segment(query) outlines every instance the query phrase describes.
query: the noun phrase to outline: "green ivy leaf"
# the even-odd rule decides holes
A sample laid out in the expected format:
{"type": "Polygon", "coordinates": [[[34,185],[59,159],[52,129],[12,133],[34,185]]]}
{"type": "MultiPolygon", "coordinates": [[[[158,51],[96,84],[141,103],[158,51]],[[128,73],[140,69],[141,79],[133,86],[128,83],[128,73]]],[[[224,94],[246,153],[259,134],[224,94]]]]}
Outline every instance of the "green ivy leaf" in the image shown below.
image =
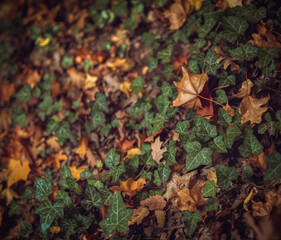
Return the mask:
{"type": "Polygon", "coordinates": [[[172,97],[173,95],[173,93],[171,85],[167,82],[163,82],[161,88],[162,95],[169,97],[172,97]]]}
{"type": "Polygon", "coordinates": [[[108,112],[109,110],[106,99],[106,97],[103,93],[99,92],[98,91],[95,95],[95,102],[94,100],[95,106],[95,110],[99,111],[108,112]]]}
{"type": "Polygon", "coordinates": [[[267,167],[265,172],[264,179],[265,181],[278,179],[281,178],[281,154],[277,152],[273,152],[273,153],[266,157],[265,160],[267,167]]]}
{"type": "Polygon", "coordinates": [[[218,75],[217,75],[219,79],[219,86],[223,86],[234,85],[236,84],[236,80],[234,75],[230,75],[225,71],[223,71],[223,72],[218,75]]]}
{"type": "Polygon", "coordinates": [[[20,102],[26,103],[30,101],[31,97],[31,88],[29,84],[24,84],[20,91],[18,91],[18,93],[16,95],[17,100],[22,101],[20,102]]]}
{"type": "Polygon", "coordinates": [[[232,116],[227,113],[223,108],[219,108],[218,115],[219,115],[218,124],[219,124],[226,127],[227,125],[228,127],[228,124],[232,122],[232,116]]]}
{"type": "Polygon", "coordinates": [[[133,211],[132,209],[125,209],[125,205],[121,196],[118,192],[119,191],[115,191],[113,197],[112,204],[108,209],[107,216],[100,222],[100,226],[104,232],[106,236],[115,233],[116,229],[121,233],[126,231],[129,230],[128,223],[128,222],[131,218],[133,211]]]}
{"type": "Polygon", "coordinates": [[[228,102],[228,98],[224,90],[220,89],[218,89],[217,91],[216,89],[216,94],[215,101],[216,101],[222,104],[226,104],[228,102]]]}
{"type": "Polygon", "coordinates": [[[50,115],[52,113],[53,109],[53,101],[51,96],[47,96],[45,97],[44,97],[42,102],[39,105],[39,109],[44,113],[46,114],[44,115],[50,115]]]}
{"type": "Polygon", "coordinates": [[[278,50],[278,49],[274,47],[275,48],[268,48],[270,49],[263,48],[259,48],[257,52],[257,55],[259,59],[259,67],[262,68],[263,68],[269,65],[272,61],[274,59],[279,57],[278,50]]]}
{"type": "Polygon", "coordinates": [[[215,182],[212,180],[207,180],[206,182],[206,186],[204,188],[203,193],[203,197],[210,197],[215,198],[217,191],[217,187],[216,189],[215,182]]]}
{"type": "Polygon", "coordinates": [[[241,135],[241,131],[239,127],[238,128],[237,124],[232,124],[234,125],[229,126],[226,131],[226,134],[224,136],[224,141],[227,148],[229,149],[231,148],[236,137],[241,135]]]}
{"type": "Polygon", "coordinates": [[[242,156],[246,158],[247,157],[249,157],[253,155],[258,155],[263,151],[263,147],[253,133],[254,132],[250,129],[246,129],[245,132],[245,138],[243,144],[241,144],[238,148],[239,151],[242,156]]]}
{"type": "Polygon", "coordinates": [[[104,188],[99,189],[100,193],[101,193],[102,203],[107,206],[111,205],[112,203],[113,196],[111,192],[109,191],[107,187],[102,187],[104,188]]]}
{"type": "Polygon", "coordinates": [[[248,4],[250,5],[243,6],[241,9],[242,12],[241,13],[246,19],[249,23],[253,24],[257,24],[261,19],[266,18],[266,8],[264,7],[257,8],[254,4],[248,4]]]}
{"type": "Polygon", "coordinates": [[[156,185],[160,185],[161,184],[161,180],[159,175],[159,171],[157,170],[155,170],[154,173],[154,178],[153,183],[156,185]]]}
{"type": "Polygon", "coordinates": [[[75,219],[65,218],[61,220],[60,223],[61,228],[64,234],[64,239],[70,239],[70,236],[76,234],[77,222],[76,223],[75,219]]]}
{"type": "Polygon", "coordinates": [[[198,222],[202,220],[202,217],[199,211],[197,210],[193,213],[189,211],[185,211],[185,215],[182,218],[182,220],[186,223],[186,227],[188,231],[188,235],[191,236],[195,231],[197,227],[198,222]]]}
{"type": "Polygon", "coordinates": [[[108,153],[105,159],[105,165],[110,168],[113,166],[117,166],[120,162],[120,155],[117,153],[116,152],[113,148],[111,148],[108,153]]]}
{"type": "Polygon", "coordinates": [[[175,145],[175,141],[171,140],[168,145],[165,145],[165,146],[167,149],[167,151],[163,153],[163,156],[167,163],[167,164],[176,163],[178,162],[176,162],[176,158],[177,148],[173,145],[175,145]]]}
{"type": "Polygon", "coordinates": [[[168,181],[171,171],[171,170],[168,163],[165,164],[165,165],[161,163],[160,165],[159,163],[158,170],[160,179],[163,184],[165,182],[168,181]]]}
{"type": "Polygon", "coordinates": [[[202,165],[211,165],[212,163],[211,155],[212,153],[210,149],[208,148],[202,148],[201,144],[197,141],[193,141],[195,142],[191,142],[184,145],[184,148],[187,153],[186,162],[186,171],[189,171],[194,169],[202,165]]]}
{"type": "Polygon", "coordinates": [[[16,107],[12,107],[12,119],[11,117],[13,124],[14,124],[18,126],[24,127],[26,125],[27,119],[27,118],[22,108],[18,106],[14,106],[16,107]]]}
{"type": "Polygon", "coordinates": [[[82,194],[82,191],[80,187],[76,181],[76,178],[73,178],[73,177],[69,168],[65,165],[61,168],[61,179],[58,183],[59,187],[63,190],[65,189],[69,189],[73,191],[77,194],[79,195],[82,194]]]}
{"type": "Polygon", "coordinates": [[[111,167],[109,171],[109,173],[112,177],[114,181],[117,181],[119,179],[120,175],[126,172],[126,170],[124,166],[122,165],[117,166],[119,167],[113,166],[111,167]]]}
{"type": "Polygon", "coordinates": [[[160,8],[164,7],[167,2],[167,0],[156,0],[155,5],[156,8],[160,8]]]}
{"type": "Polygon", "coordinates": [[[209,75],[216,75],[216,71],[221,67],[222,63],[217,63],[218,57],[214,49],[214,47],[211,47],[208,51],[205,57],[203,58],[203,62],[200,64],[203,70],[209,75]]]}
{"type": "Polygon", "coordinates": [[[157,68],[158,64],[158,59],[156,58],[150,57],[149,60],[149,65],[148,72],[152,72],[157,68]]]}
{"type": "Polygon", "coordinates": [[[65,140],[68,139],[74,144],[76,145],[77,141],[75,137],[71,134],[70,126],[68,122],[64,121],[63,121],[61,125],[58,129],[55,130],[56,135],[58,139],[59,143],[64,143],[65,140]]]}
{"type": "Polygon", "coordinates": [[[72,58],[65,55],[63,58],[62,65],[61,63],[62,68],[66,69],[67,68],[73,65],[73,59],[72,58]]]}
{"type": "Polygon", "coordinates": [[[228,152],[226,148],[225,144],[223,140],[223,137],[222,136],[218,136],[214,138],[213,141],[209,142],[208,146],[210,146],[208,147],[218,152],[219,153],[226,153],[228,152]]]}
{"type": "Polygon", "coordinates": [[[141,37],[143,42],[144,42],[147,48],[150,48],[153,44],[155,40],[155,35],[147,32],[144,32],[141,37]]]}
{"type": "Polygon", "coordinates": [[[197,115],[194,119],[195,126],[193,127],[193,131],[196,132],[196,135],[205,142],[208,141],[209,141],[209,139],[217,136],[217,132],[216,127],[215,125],[212,125],[205,119],[200,115],[197,115]]]}
{"type": "Polygon", "coordinates": [[[56,202],[53,206],[50,200],[45,200],[45,201],[41,203],[37,209],[36,208],[35,213],[40,215],[40,222],[41,230],[44,232],[49,229],[53,221],[58,218],[63,218],[64,213],[63,212],[63,204],[59,202],[56,202]]]}
{"type": "Polygon", "coordinates": [[[46,128],[46,132],[49,134],[53,133],[55,131],[59,128],[59,124],[58,117],[56,116],[52,116],[49,120],[46,128]]]}
{"type": "Polygon", "coordinates": [[[166,95],[162,94],[160,95],[153,100],[153,101],[157,108],[158,112],[165,113],[166,113],[167,110],[169,106],[170,102],[169,98],[166,95]]]}
{"type": "Polygon", "coordinates": [[[32,224],[28,224],[23,221],[20,221],[20,236],[24,238],[30,237],[28,236],[31,235],[33,231],[33,229],[32,224]]]}
{"type": "Polygon", "coordinates": [[[210,211],[217,210],[218,206],[219,206],[218,202],[215,202],[217,201],[213,198],[209,198],[207,203],[206,210],[206,211],[210,211]]]}
{"type": "Polygon", "coordinates": [[[83,234],[91,225],[95,220],[95,218],[93,214],[90,213],[86,216],[82,216],[84,215],[79,214],[75,219],[77,223],[76,233],[81,234],[83,234]]]}
{"type": "Polygon", "coordinates": [[[23,195],[23,199],[24,199],[28,200],[32,198],[32,188],[30,187],[26,187],[23,195]]]}
{"type": "Polygon", "coordinates": [[[95,129],[104,123],[105,123],[106,119],[105,118],[102,114],[101,112],[97,111],[96,111],[90,116],[92,116],[91,127],[93,129],[95,129]]]}
{"type": "Polygon", "coordinates": [[[252,44],[248,43],[237,48],[233,49],[230,50],[229,53],[232,58],[237,58],[242,60],[251,61],[255,56],[256,58],[257,54],[258,48],[254,47],[252,44]]]}
{"type": "Polygon", "coordinates": [[[163,126],[165,122],[166,118],[164,114],[162,113],[157,113],[153,122],[153,126],[151,130],[150,131],[149,130],[147,134],[148,136],[161,129],[163,126]]]}
{"type": "Polygon", "coordinates": [[[46,197],[51,195],[53,193],[52,188],[52,182],[47,181],[46,179],[40,178],[35,178],[34,187],[35,185],[35,199],[39,201],[39,202],[43,202],[46,198],[46,197]]]}
{"type": "Polygon", "coordinates": [[[177,133],[182,134],[189,134],[188,130],[190,126],[190,120],[184,120],[186,121],[178,122],[175,129],[176,134],[177,133]]]}
{"type": "Polygon", "coordinates": [[[238,176],[238,175],[237,171],[235,167],[231,167],[220,165],[216,165],[216,173],[218,181],[218,186],[223,190],[227,189],[229,187],[231,180],[235,180],[238,176]]]}
{"type": "Polygon", "coordinates": [[[167,65],[163,71],[163,73],[168,81],[169,79],[170,81],[170,77],[171,78],[173,74],[174,66],[172,64],[168,64],[170,65],[167,65]]]}
{"type": "Polygon", "coordinates": [[[21,210],[20,206],[16,201],[12,200],[10,204],[10,207],[8,212],[8,216],[11,217],[15,215],[18,215],[20,212],[20,208],[21,210]]]}
{"type": "Polygon", "coordinates": [[[134,79],[131,84],[130,86],[131,90],[135,93],[141,92],[143,89],[144,79],[141,77],[137,77],[139,78],[134,79]]]}
{"type": "Polygon", "coordinates": [[[88,212],[93,206],[97,207],[101,207],[102,205],[102,198],[101,194],[97,191],[95,187],[90,185],[87,185],[85,192],[85,199],[83,199],[81,203],[85,208],[88,212]]]}
{"type": "Polygon", "coordinates": [[[56,198],[56,201],[61,203],[65,206],[63,207],[67,207],[69,208],[74,207],[73,202],[72,204],[72,199],[70,198],[69,193],[62,190],[58,190],[56,198]]]}
{"type": "Polygon", "coordinates": [[[251,166],[252,165],[245,165],[243,168],[242,172],[242,176],[243,180],[246,179],[251,178],[253,174],[253,170],[251,166]]]}
{"type": "Polygon", "coordinates": [[[167,63],[171,62],[170,61],[171,56],[173,51],[173,45],[169,44],[171,45],[168,45],[168,47],[162,50],[157,53],[157,59],[160,59],[162,64],[167,63]]]}

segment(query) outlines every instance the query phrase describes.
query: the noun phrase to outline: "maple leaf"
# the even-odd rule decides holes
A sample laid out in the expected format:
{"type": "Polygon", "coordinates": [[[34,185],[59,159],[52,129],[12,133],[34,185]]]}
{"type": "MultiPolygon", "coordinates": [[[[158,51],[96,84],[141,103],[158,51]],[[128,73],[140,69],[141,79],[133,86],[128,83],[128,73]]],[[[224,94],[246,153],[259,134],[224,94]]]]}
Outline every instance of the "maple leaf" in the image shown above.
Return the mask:
{"type": "Polygon", "coordinates": [[[186,1],[176,0],[176,2],[171,5],[168,11],[167,9],[164,13],[165,18],[168,18],[170,22],[170,29],[178,29],[184,24],[186,20],[186,16],[192,12],[192,9],[190,4],[186,1]]]}
{"type": "Polygon", "coordinates": [[[79,156],[84,157],[87,152],[88,146],[88,136],[86,135],[80,139],[79,143],[79,147],[76,149],[75,153],[81,155],[79,156]]]}
{"type": "Polygon", "coordinates": [[[202,74],[198,74],[190,73],[183,67],[182,66],[183,76],[180,82],[174,82],[174,84],[177,88],[178,92],[178,98],[173,101],[172,106],[173,107],[184,106],[182,107],[188,108],[192,108],[197,109],[202,108],[202,104],[198,96],[202,91],[206,82],[207,82],[208,78],[207,74],[203,72],[202,74]]]}
{"type": "Polygon", "coordinates": [[[149,210],[153,211],[156,210],[163,210],[166,205],[167,202],[166,201],[163,197],[164,196],[158,195],[153,195],[155,196],[150,196],[150,197],[146,199],[141,201],[140,204],[143,206],[145,206],[149,208],[149,210]]]}
{"type": "Polygon", "coordinates": [[[26,181],[30,171],[29,162],[27,161],[22,161],[14,159],[10,159],[9,162],[7,171],[11,173],[10,174],[8,178],[7,185],[9,187],[13,185],[15,183],[21,180],[22,180],[26,181]]]}
{"type": "Polygon", "coordinates": [[[148,208],[141,206],[139,206],[136,210],[135,208],[132,216],[129,222],[128,223],[129,226],[135,224],[133,223],[137,223],[138,226],[141,222],[142,222],[145,217],[149,215],[149,211],[148,208]]]}
{"type": "Polygon", "coordinates": [[[120,183],[121,190],[125,191],[127,195],[131,197],[135,195],[139,190],[140,192],[146,183],[146,180],[143,178],[141,178],[136,181],[135,181],[131,178],[130,178],[123,182],[121,180],[120,183]]]}
{"type": "Polygon", "coordinates": [[[167,148],[162,148],[161,150],[161,147],[163,142],[160,141],[160,135],[155,141],[155,142],[151,144],[152,154],[153,160],[154,160],[158,163],[156,164],[160,164],[160,161],[163,157],[163,153],[167,151],[167,148]]]}
{"type": "Polygon", "coordinates": [[[52,164],[58,169],[60,168],[60,161],[65,160],[67,160],[67,155],[66,155],[62,153],[64,151],[60,150],[58,153],[54,154],[49,154],[51,155],[47,158],[46,163],[47,165],[52,164]]]}
{"type": "Polygon", "coordinates": [[[126,137],[121,140],[117,139],[116,142],[118,148],[121,153],[125,153],[130,149],[132,148],[135,142],[135,140],[131,141],[127,140],[126,137]]]}
{"type": "Polygon", "coordinates": [[[97,76],[91,75],[88,73],[86,73],[86,80],[85,78],[83,89],[87,90],[88,89],[96,87],[96,82],[98,81],[98,77],[97,76]]]}
{"type": "Polygon", "coordinates": [[[224,70],[226,70],[230,65],[230,70],[232,71],[237,70],[238,73],[242,72],[241,71],[240,67],[232,61],[237,60],[239,59],[229,57],[228,55],[221,50],[222,49],[216,46],[215,49],[216,54],[221,58],[217,59],[217,63],[219,63],[224,60],[225,60],[225,62],[223,66],[224,70]]]}

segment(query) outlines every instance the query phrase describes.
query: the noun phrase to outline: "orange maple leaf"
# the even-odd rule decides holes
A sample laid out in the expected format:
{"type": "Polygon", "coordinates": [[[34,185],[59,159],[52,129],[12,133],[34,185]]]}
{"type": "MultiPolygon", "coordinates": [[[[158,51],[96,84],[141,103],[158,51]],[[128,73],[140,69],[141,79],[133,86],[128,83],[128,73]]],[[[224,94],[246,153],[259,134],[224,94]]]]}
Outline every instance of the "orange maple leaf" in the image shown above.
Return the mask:
{"type": "Polygon", "coordinates": [[[141,178],[136,181],[135,181],[131,178],[130,178],[123,182],[121,180],[120,183],[121,190],[125,191],[128,196],[131,197],[135,195],[138,191],[142,190],[142,189],[146,183],[146,180],[143,178],[141,178]]]}
{"type": "Polygon", "coordinates": [[[177,87],[178,93],[178,98],[173,101],[172,106],[175,107],[182,106],[186,108],[192,108],[197,109],[202,108],[202,104],[200,100],[199,95],[202,91],[206,82],[207,82],[208,78],[207,74],[203,72],[202,74],[189,73],[184,67],[183,68],[182,66],[183,76],[180,82],[174,82],[175,86],[177,87]]]}
{"type": "Polygon", "coordinates": [[[125,153],[130,149],[132,148],[136,140],[132,140],[132,141],[127,140],[127,133],[123,139],[117,139],[116,142],[118,148],[121,153],[125,153]]]}
{"type": "Polygon", "coordinates": [[[9,187],[13,185],[15,183],[21,180],[22,180],[26,181],[28,176],[30,172],[29,162],[27,161],[22,161],[14,159],[10,159],[9,161],[8,168],[7,170],[10,174],[8,178],[7,185],[9,187]]]}
{"type": "Polygon", "coordinates": [[[65,160],[67,160],[67,155],[66,155],[62,153],[64,151],[60,150],[58,153],[54,154],[50,154],[50,155],[46,160],[46,164],[49,165],[53,164],[58,170],[60,167],[60,161],[65,160]]]}
{"type": "Polygon", "coordinates": [[[88,137],[86,134],[85,136],[81,138],[79,142],[79,146],[76,150],[75,153],[81,155],[79,156],[84,157],[87,151],[88,147],[88,137]]]}

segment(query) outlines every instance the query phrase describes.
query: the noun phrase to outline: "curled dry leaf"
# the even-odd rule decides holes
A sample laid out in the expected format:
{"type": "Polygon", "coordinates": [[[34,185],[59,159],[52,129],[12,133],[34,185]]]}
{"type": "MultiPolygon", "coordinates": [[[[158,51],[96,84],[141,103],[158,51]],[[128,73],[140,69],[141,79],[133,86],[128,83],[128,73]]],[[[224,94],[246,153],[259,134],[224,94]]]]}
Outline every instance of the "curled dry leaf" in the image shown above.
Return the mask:
{"type": "Polygon", "coordinates": [[[129,226],[135,224],[133,223],[137,223],[138,226],[141,223],[145,217],[149,215],[149,211],[148,208],[147,208],[143,206],[139,206],[136,210],[135,208],[132,216],[129,222],[128,223],[129,226]]]}
{"type": "Polygon", "coordinates": [[[100,159],[99,157],[92,153],[92,152],[88,147],[86,154],[87,160],[87,164],[88,162],[89,166],[93,167],[97,166],[98,162],[99,164],[100,159]]]}
{"type": "Polygon", "coordinates": [[[225,62],[223,66],[224,70],[226,70],[230,65],[230,70],[232,71],[236,70],[239,74],[241,71],[240,67],[236,64],[235,65],[234,60],[238,60],[239,59],[229,57],[228,55],[221,50],[222,49],[216,46],[215,49],[216,53],[219,57],[219,59],[217,59],[217,63],[219,63],[224,60],[225,60],[225,62]]]}
{"type": "Polygon", "coordinates": [[[152,154],[153,159],[158,163],[156,164],[160,164],[160,161],[163,157],[163,153],[167,151],[167,148],[162,148],[161,150],[161,147],[163,143],[163,142],[160,141],[160,136],[157,138],[156,138],[155,142],[151,144],[152,154]]]}
{"type": "Polygon", "coordinates": [[[146,199],[141,201],[140,203],[141,205],[149,208],[149,210],[153,211],[154,210],[163,210],[166,205],[167,202],[166,201],[163,197],[164,196],[158,195],[154,195],[156,196],[150,196],[150,197],[146,199]]]}
{"type": "Polygon", "coordinates": [[[233,117],[235,114],[235,110],[230,106],[228,102],[227,102],[225,106],[223,106],[223,108],[229,115],[233,117]]]}
{"type": "Polygon", "coordinates": [[[118,148],[121,153],[125,153],[130,149],[132,148],[136,140],[132,140],[132,141],[127,140],[126,136],[125,138],[121,139],[117,139],[116,142],[118,148]]]}
{"type": "Polygon", "coordinates": [[[186,108],[192,108],[197,109],[202,108],[202,104],[198,96],[202,91],[206,82],[209,79],[206,73],[199,74],[189,73],[188,70],[183,67],[182,66],[183,76],[180,82],[174,82],[175,86],[177,87],[178,93],[178,97],[173,101],[172,106],[175,107],[182,106],[186,108]]]}
{"type": "Polygon", "coordinates": [[[143,178],[141,178],[136,181],[135,181],[131,178],[130,178],[123,182],[121,180],[120,183],[121,190],[125,191],[128,196],[131,197],[135,195],[138,191],[141,191],[146,183],[146,180],[143,178]]]}
{"type": "Polygon", "coordinates": [[[253,155],[248,159],[250,162],[252,166],[263,169],[264,171],[266,168],[266,164],[264,160],[265,156],[264,157],[264,152],[263,152],[258,155],[253,155]]]}
{"type": "Polygon", "coordinates": [[[170,29],[178,29],[185,23],[187,15],[191,13],[192,11],[191,5],[186,1],[179,0],[175,0],[177,1],[171,5],[168,11],[167,9],[164,13],[165,18],[168,18],[170,23],[170,29]]]}
{"type": "Polygon", "coordinates": [[[238,93],[233,95],[238,98],[242,98],[246,96],[249,96],[251,91],[251,89],[253,86],[253,84],[251,80],[250,79],[246,79],[248,80],[245,80],[242,84],[241,88],[240,88],[238,93]]]}

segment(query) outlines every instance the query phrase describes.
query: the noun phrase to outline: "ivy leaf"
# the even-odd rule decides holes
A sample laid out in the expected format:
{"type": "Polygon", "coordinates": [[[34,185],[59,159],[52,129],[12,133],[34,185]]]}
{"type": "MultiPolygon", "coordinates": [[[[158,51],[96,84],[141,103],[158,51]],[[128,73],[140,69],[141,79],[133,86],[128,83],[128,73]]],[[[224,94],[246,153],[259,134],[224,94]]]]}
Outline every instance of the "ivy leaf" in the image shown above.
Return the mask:
{"type": "Polygon", "coordinates": [[[201,165],[211,165],[212,163],[211,155],[212,153],[210,149],[208,148],[202,148],[201,144],[197,141],[193,141],[195,142],[191,142],[184,145],[184,148],[187,153],[186,164],[186,171],[189,171],[194,169],[200,166],[201,165]]]}
{"type": "Polygon", "coordinates": [[[216,173],[218,181],[218,186],[223,190],[227,189],[229,187],[231,180],[235,180],[238,176],[238,175],[237,171],[235,167],[231,167],[220,165],[216,165],[216,173]]]}
{"type": "Polygon", "coordinates": [[[252,44],[248,43],[237,48],[233,49],[230,50],[229,53],[231,57],[231,58],[235,58],[243,60],[250,61],[257,55],[258,48],[254,47],[252,44]]]}
{"type": "Polygon", "coordinates": [[[223,72],[218,75],[217,75],[219,79],[219,86],[223,86],[234,85],[236,84],[235,77],[234,75],[230,75],[225,71],[223,71],[223,72]]]}
{"type": "Polygon", "coordinates": [[[154,173],[154,178],[153,183],[156,185],[160,185],[161,183],[161,181],[158,170],[155,170],[154,173]]]}
{"type": "Polygon", "coordinates": [[[226,134],[224,136],[224,141],[227,148],[229,149],[231,148],[236,137],[241,135],[241,131],[239,127],[238,128],[237,124],[232,124],[234,125],[229,126],[226,131],[226,134]]]}
{"type": "Polygon", "coordinates": [[[266,8],[264,7],[257,8],[254,4],[250,4],[248,5],[242,7],[244,8],[241,8],[241,15],[243,15],[249,23],[253,24],[257,24],[262,19],[266,17],[266,8]]]}
{"type": "Polygon", "coordinates": [[[95,187],[90,185],[87,185],[85,192],[85,199],[83,199],[81,203],[85,208],[88,212],[93,206],[97,207],[101,207],[102,205],[102,199],[101,194],[97,191],[95,187]]]}
{"type": "Polygon", "coordinates": [[[27,118],[22,108],[18,106],[14,106],[16,107],[12,107],[12,120],[13,124],[17,125],[18,126],[24,127],[26,125],[27,119],[27,118]]]}
{"type": "Polygon", "coordinates": [[[223,30],[223,37],[227,40],[232,43],[234,43],[236,39],[237,39],[239,35],[244,35],[249,26],[249,25],[245,19],[233,16],[226,16],[222,18],[223,30]]]}
{"type": "Polygon", "coordinates": [[[189,211],[185,211],[185,215],[182,218],[182,219],[186,224],[187,229],[188,231],[188,235],[191,236],[195,231],[197,227],[198,222],[202,220],[202,217],[199,211],[197,210],[193,213],[189,211]]]}
{"type": "Polygon", "coordinates": [[[165,182],[168,181],[171,171],[171,170],[168,163],[165,164],[165,166],[162,162],[160,165],[159,163],[158,170],[160,179],[163,184],[165,182]]]}
{"type": "Polygon", "coordinates": [[[108,112],[109,110],[106,99],[106,96],[103,94],[99,92],[98,91],[95,95],[95,109],[99,111],[108,112]]]}
{"type": "Polygon", "coordinates": [[[121,196],[119,192],[115,191],[113,196],[112,203],[108,209],[107,216],[100,222],[100,226],[104,232],[106,236],[115,233],[116,229],[121,233],[126,231],[129,230],[128,223],[128,222],[131,218],[133,211],[132,209],[125,209],[125,205],[121,196]]]}
{"type": "Polygon", "coordinates": [[[57,116],[53,116],[49,119],[46,129],[47,133],[50,134],[57,130],[59,127],[59,123],[58,118],[57,116]]]}
{"type": "Polygon", "coordinates": [[[24,84],[20,91],[16,94],[16,96],[17,100],[22,101],[20,102],[26,103],[30,101],[31,97],[31,88],[29,84],[24,84]]]}
{"type": "Polygon", "coordinates": [[[111,205],[112,203],[113,196],[111,192],[109,191],[107,187],[102,187],[104,188],[99,189],[100,193],[101,193],[102,203],[107,206],[111,205]]]}
{"type": "Polygon", "coordinates": [[[155,39],[155,35],[147,32],[144,32],[141,37],[143,42],[144,42],[147,48],[150,48],[153,44],[155,39]]]}
{"type": "Polygon", "coordinates": [[[10,204],[10,208],[8,212],[8,216],[11,217],[15,215],[18,215],[20,212],[20,206],[16,201],[12,200],[10,204]]]}
{"type": "Polygon", "coordinates": [[[265,172],[264,179],[265,181],[269,180],[273,180],[281,178],[281,154],[277,152],[273,152],[273,153],[266,157],[265,160],[267,167],[265,172]]]}
{"type": "Polygon", "coordinates": [[[46,198],[46,197],[51,195],[53,193],[52,188],[52,182],[45,180],[47,179],[39,178],[35,178],[34,187],[35,185],[35,199],[39,201],[39,202],[43,202],[46,198]]]}
{"type": "Polygon", "coordinates": [[[59,143],[63,143],[66,139],[68,139],[74,144],[78,143],[77,142],[76,138],[71,134],[70,126],[68,122],[64,121],[63,121],[61,125],[55,132],[58,139],[59,143]]]}
{"type": "Polygon", "coordinates": [[[223,108],[219,108],[218,115],[219,115],[218,124],[222,125],[223,126],[228,126],[228,124],[232,122],[232,116],[227,113],[223,108]]]}
{"type": "Polygon", "coordinates": [[[158,64],[158,59],[156,58],[150,57],[149,60],[149,65],[148,72],[152,72],[157,68],[158,64]]]}
{"type": "Polygon", "coordinates": [[[131,84],[130,86],[131,90],[135,93],[141,92],[143,89],[144,79],[141,77],[137,77],[139,78],[134,79],[131,84]]]}
{"type": "Polygon", "coordinates": [[[161,88],[162,95],[169,97],[172,97],[173,95],[173,93],[171,85],[167,82],[163,82],[161,88]]]}
{"type": "Polygon", "coordinates": [[[195,126],[193,127],[193,131],[197,133],[195,134],[201,139],[206,142],[207,141],[212,137],[218,136],[217,135],[216,125],[212,125],[205,119],[200,115],[197,115],[194,119],[195,126]]]}
{"type": "Polygon", "coordinates": [[[222,136],[218,136],[214,138],[212,142],[211,143],[210,141],[208,146],[212,149],[213,149],[219,153],[227,153],[227,150],[222,136]]]}
{"type": "Polygon", "coordinates": [[[70,239],[70,236],[75,234],[76,233],[77,223],[75,220],[76,219],[65,218],[60,221],[60,225],[65,235],[64,236],[65,239],[70,239]]]}
{"type": "Polygon", "coordinates": [[[111,148],[107,155],[105,159],[105,165],[110,168],[113,166],[117,166],[120,162],[120,155],[117,153],[116,152],[113,148],[111,148]]]}
{"type": "Polygon", "coordinates": [[[213,46],[208,51],[206,55],[203,59],[203,64],[201,64],[201,66],[205,72],[209,75],[216,75],[216,71],[221,67],[222,63],[217,63],[218,58],[219,58],[216,53],[213,46]]]}
{"type": "Polygon", "coordinates": [[[269,65],[272,61],[274,59],[279,57],[278,50],[278,49],[274,47],[275,48],[268,48],[270,49],[263,48],[259,48],[257,52],[257,55],[259,59],[259,67],[262,68],[263,68],[269,65]]]}
{"type": "Polygon", "coordinates": [[[160,59],[162,64],[167,63],[171,62],[170,61],[171,56],[173,51],[173,45],[168,45],[168,47],[162,50],[157,53],[157,59],[160,59]]]}
{"type": "Polygon", "coordinates": [[[147,134],[148,136],[161,129],[163,126],[165,122],[166,118],[164,114],[162,113],[157,113],[153,122],[153,126],[151,130],[150,131],[149,130],[147,134]]]}
{"type": "Polygon", "coordinates": [[[30,187],[26,187],[23,195],[23,199],[24,199],[28,200],[32,198],[32,188],[30,187]]]}
{"type": "Polygon", "coordinates": [[[69,193],[62,190],[58,190],[56,198],[57,203],[58,202],[63,203],[64,207],[70,207],[74,206],[72,202],[72,200],[69,195],[69,193]]]}
{"type": "Polygon", "coordinates": [[[242,177],[243,179],[247,179],[251,177],[252,177],[253,173],[253,169],[252,169],[251,165],[245,165],[243,168],[242,173],[242,177]]]}
{"type": "Polygon", "coordinates": [[[176,162],[176,158],[177,148],[173,145],[175,145],[175,141],[173,141],[171,140],[168,145],[163,146],[167,148],[166,152],[163,153],[163,156],[167,163],[167,164],[174,163],[178,163],[176,162]]]}
{"type": "Polygon", "coordinates": [[[165,76],[167,80],[171,80],[170,79],[173,74],[174,66],[170,64],[168,65],[167,65],[163,71],[163,73],[165,76]]]}
{"type": "Polygon", "coordinates": [[[141,160],[143,160],[148,168],[152,167],[157,165],[155,161],[152,156],[151,151],[148,152],[141,156],[141,160]]]}
{"type": "Polygon", "coordinates": [[[113,166],[111,167],[109,173],[112,177],[114,181],[117,181],[122,173],[125,173],[126,171],[125,167],[122,165],[117,166],[119,167],[113,166]]]}
{"type": "Polygon", "coordinates": [[[69,168],[65,165],[61,168],[61,178],[62,178],[58,183],[59,187],[64,190],[65,189],[69,189],[80,195],[82,192],[81,188],[80,187],[76,181],[76,178],[73,178],[73,177],[69,168]]]}
{"type": "Polygon", "coordinates": [[[29,236],[31,233],[32,235],[33,229],[32,224],[28,224],[23,221],[21,221],[20,224],[20,236],[24,238],[30,237],[29,236]]]}
{"type": "Polygon", "coordinates": [[[189,133],[188,130],[190,126],[190,120],[184,120],[186,121],[178,122],[175,129],[176,134],[177,133],[182,134],[187,134],[189,133]]]}
{"type": "Polygon", "coordinates": [[[206,210],[207,211],[217,210],[218,206],[219,206],[218,202],[215,202],[217,201],[213,198],[209,198],[207,203],[206,210]]]}
{"type": "Polygon", "coordinates": [[[96,111],[92,113],[91,116],[92,116],[91,127],[93,129],[95,129],[104,123],[105,123],[106,119],[105,118],[100,111],[96,111]]]}
{"type": "Polygon", "coordinates": [[[53,206],[50,200],[45,200],[45,201],[41,203],[37,209],[36,208],[35,213],[40,215],[40,223],[41,229],[44,233],[47,229],[49,229],[53,221],[58,218],[63,218],[63,204],[59,202],[56,202],[53,206]]]}
{"type": "MultiPolygon", "coordinates": [[[[51,96],[46,96],[42,99],[44,100],[39,104],[39,109],[46,115],[50,115],[52,113],[53,109],[53,101],[51,96]]],[[[44,120],[43,118],[42,120],[44,120]]]]}
{"type": "Polygon", "coordinates": [[[212,180],[207,180],[206,182],[206,186],[204,188],[203,193],[203,197],[210,197],[215,198],[217,190],[216,185],[215,187],[215,182],[212,180]]]}
{"type": "Polygon", "coordinates": [[[226,104],[228,102],[228,98],[224,90],[220,89],[218,89],[217,91],[216,89],[216,94],[215,101],[216,101],[222,104],[226,104]]]}
{"type": "Polygon", "coordinates": [[[169,98],[166,95],[162,94],[160,95],[153,100],[155,101],[153,101],[157,108],[158,112],[165,113],[166,113],[167,110],[169,106],[170,102],[169,98]]]}
{"type": "Polygon", "coordinates": [[[239,151],[242,156],[246,158],[247,157],[249,157],[253,155],[258,155],[263,151],[263,147],[253,133],[254,132],[250,129],[246,129],[245,134],[246,135],[243,143],[238,148],[239,151]]]}
{"type": "Polygon", "coordinates": [[[78,234],[82,234],[90,227],[93,222],[94,222],[95,218],[93,214],[90,213],[86,216],[82,216],[84,215],[79,214],[75,219],[77,223],[77,226],[76,231],[78,234]]]}

